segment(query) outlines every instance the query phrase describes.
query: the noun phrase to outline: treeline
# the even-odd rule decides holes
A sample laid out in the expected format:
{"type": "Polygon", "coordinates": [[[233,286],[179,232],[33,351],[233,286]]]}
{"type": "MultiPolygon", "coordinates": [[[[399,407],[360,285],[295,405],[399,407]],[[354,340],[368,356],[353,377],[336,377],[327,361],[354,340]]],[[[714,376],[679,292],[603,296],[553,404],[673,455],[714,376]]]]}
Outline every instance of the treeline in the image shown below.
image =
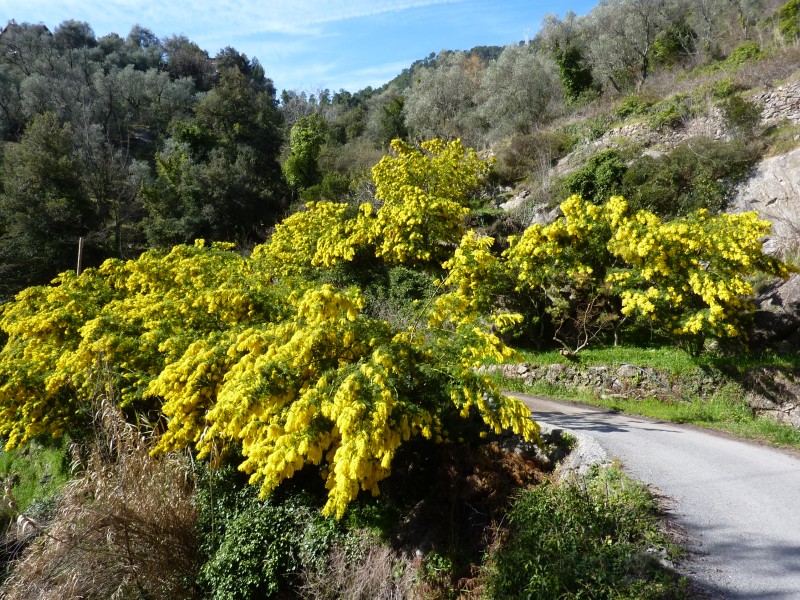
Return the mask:
{"type": "MultiPolygon", "coordinates": [[[[302,202],[318,199],[359,202],[374,198],[368,169],[380,159],[392,139],[458,138],[481,150],[505,140],[534,135],[543,127],[616,93],[637,90],[661,71],[691,69],[721,59],[745,43],[749,49],[797,38],[799,3],[770,0],[604,0],[586,16],[547,17],[535,39],[506,47],[476,47],[469,51],[444,51],[421,59],[379,89],[277,93],[260,62],[228,46],[213,57],[182,35],[161,39],[137,24],[125,38],[113,33],[97,38],[88,23],[67,20],[52,32],[42,25],[9,23],[0,36],[0,184],[0,297],[7,298],[22,287],[47,281],[59,272],[76,266],[78,238],[85,239],[84,264],[89,267],[108,257],[131,258],[148,248],[169,246],[199,238],[234,241],[245,249],[266,238],[272,225],[302,202]]],[[[552,137],[512,146],[551,162],[568,148],[563,139],[552,137]]],[[[499,176],[513,179],[518,174],[510,167],[499,176]]]]}
{"type": "Polygon", "coordinates": [[[9,23],[0,36],[0,133],[3,140],[0,205],[0,295],[46,281],[62,270],[75,268],[79,236],[86,240],[85,265],[90,266],[107,257],[131,258],[148,247],[170,245],[204,237],[250,243],[264,238],[265,232],[283,213],[289,200],[278,159],[284,137],[275,89],[259,63],[230,47],[212,57],[182,35],[159,40],[151,31],[136,25],[125,39],[113,33],[98,39],[86,22],[66,21],[52,32],[42,25],[9,23]]]}

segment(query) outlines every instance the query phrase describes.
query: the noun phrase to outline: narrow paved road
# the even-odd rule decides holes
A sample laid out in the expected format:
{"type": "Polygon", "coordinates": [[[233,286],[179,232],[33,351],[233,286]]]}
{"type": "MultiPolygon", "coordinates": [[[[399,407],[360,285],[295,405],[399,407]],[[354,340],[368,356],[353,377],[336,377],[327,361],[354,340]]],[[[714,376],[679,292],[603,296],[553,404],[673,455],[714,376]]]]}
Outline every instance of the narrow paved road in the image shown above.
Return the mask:
{"type": "Polygon", "coordinates": [[[629,475],[649,484],[674,501],[670,511],[675,523],[685,528],[694,557],[681,566],[683,571],[711,589],[713,598],[768,600],[800,600],[800,458],[773,449],[678,425],[625,415],[576,404],[558,402],[515,393],[531,408],[534,418],[558,427],[589,435],[596,439],[612,458],[618,457],[629,475]]]}

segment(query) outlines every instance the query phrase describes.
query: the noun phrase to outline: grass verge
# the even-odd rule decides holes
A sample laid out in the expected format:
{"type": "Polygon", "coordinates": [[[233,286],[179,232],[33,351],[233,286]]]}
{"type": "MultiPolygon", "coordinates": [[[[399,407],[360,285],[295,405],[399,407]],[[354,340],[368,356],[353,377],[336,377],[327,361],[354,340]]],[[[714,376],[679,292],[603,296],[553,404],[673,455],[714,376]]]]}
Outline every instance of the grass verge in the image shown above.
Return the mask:
{"type": "Polygon", "coordinates": [[[51,511],[53,500],[70,478],[70,458],[68,452],[69,439],[64,438],[55,443],[45,444],[34,442],[25,447],[10,451],[0,450],[0,479],[9,487],[16,505],[10,506],[10,498],[6,498],[0,516],[3,520],[8,521],[16,517],[19,512],[35,516],[51,511]]]}
{"type": "MultiPolygon", "coordinates": [[[[800,429],[756,413],[747,403],[744,389],[734,379],[736,375],[741,375],[748,369],[761,366],[797,368],[800,361],[798,356],[760,355],[746,355],[727,357],[708,355],[694,358],[675,348],[618,348],[591,349],[581,353],[574,366],[585,367],[602,365],[627,364],[666,370],[679,378],[690,379],[713,371],[721,382],[714,392],[703,398],[693,394],[679,400],[648,397],[633,398],[606,394],[599,390],[575,388],[540,380],[527,385],[518,380],[503,378],[501,384],[508,389],[532,394],[582,402],[621,412],[724,431],[745,439],[755,440],[779,447],[800,449],[800,429]],[[724,372],[734,377],[726,382],[724,372]]],[[[525,361],[530,364],[539,365],[564,362],[564,357],[556,352],[534,353],[521,352],[525,361]]]]}
{"type": "Polygon", "coordinates": [[[681,553],[660,526],[657,507],[646,487],[624,475],[617,466],[593,469],[585,478],[559,485],[545,484],[521,492],[508,515],[509,526],[502,536],[486,568],[488,575],[485,597],[492,599],[529,598],[654,598],[666,599],[686,597],[685,582],[677,578],[668,566],[681,553]]]}

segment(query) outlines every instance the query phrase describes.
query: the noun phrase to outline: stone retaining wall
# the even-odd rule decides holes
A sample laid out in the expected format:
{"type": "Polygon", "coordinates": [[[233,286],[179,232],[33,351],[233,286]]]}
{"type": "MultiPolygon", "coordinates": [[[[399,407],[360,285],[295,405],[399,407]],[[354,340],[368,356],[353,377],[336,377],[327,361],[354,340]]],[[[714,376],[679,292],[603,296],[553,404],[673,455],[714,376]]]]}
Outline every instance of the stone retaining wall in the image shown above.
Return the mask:
{"type": "Polygon", "coordinates": [[[683,376],[677,376],[669,371],[626,364],[587,367],[560,363],[545,365],[522,364],[496,365],[482,368],[485,372],[500,373],[510,379],[517,379],[528,385],[541,381],[565,388],[592,393],[604,397],[635,398],[654,397],[669,401],[690,401],[694,398],[706,399],[712,397],[723,385],[731,383],[737,384],[743,397],[755,412],[796,427],[800,427],[800,369],[790,369],[777,367],[759,367],[748,370],[743,376],[730,377],[711,369],[699,369],[683,376]]]}
{"type": "Polygon", "coordinates": [[[763,111],[762,116],[763,123],[768,125],[777,123],[786,120],[793,124],[800,124],[800,79],[756,94],[750,99],[761,106],[763,111]]]}

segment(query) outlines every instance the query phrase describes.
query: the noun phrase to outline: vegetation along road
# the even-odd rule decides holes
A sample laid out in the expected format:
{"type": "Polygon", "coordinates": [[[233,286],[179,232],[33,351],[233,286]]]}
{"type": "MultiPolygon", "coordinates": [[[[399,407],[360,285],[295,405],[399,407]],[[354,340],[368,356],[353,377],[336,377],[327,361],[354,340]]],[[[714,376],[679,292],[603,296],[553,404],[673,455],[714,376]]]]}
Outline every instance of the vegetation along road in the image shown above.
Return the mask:
{"type": "Polygon", "coordinates": [[[770,600],[800,598],[800,459],[781,451],[695,429],[580,405],[553,401],[516,393],[531,409],[536,420],[595,437],[611,457],[619,457],[629,474],[651,485],[675,503],[669,508],[675,523],[685,529],[689,537],[688,548],[692,555],[681,570],[691,577],[711,588],[713,597],[732,599],[740,598],[770,600]]]}

